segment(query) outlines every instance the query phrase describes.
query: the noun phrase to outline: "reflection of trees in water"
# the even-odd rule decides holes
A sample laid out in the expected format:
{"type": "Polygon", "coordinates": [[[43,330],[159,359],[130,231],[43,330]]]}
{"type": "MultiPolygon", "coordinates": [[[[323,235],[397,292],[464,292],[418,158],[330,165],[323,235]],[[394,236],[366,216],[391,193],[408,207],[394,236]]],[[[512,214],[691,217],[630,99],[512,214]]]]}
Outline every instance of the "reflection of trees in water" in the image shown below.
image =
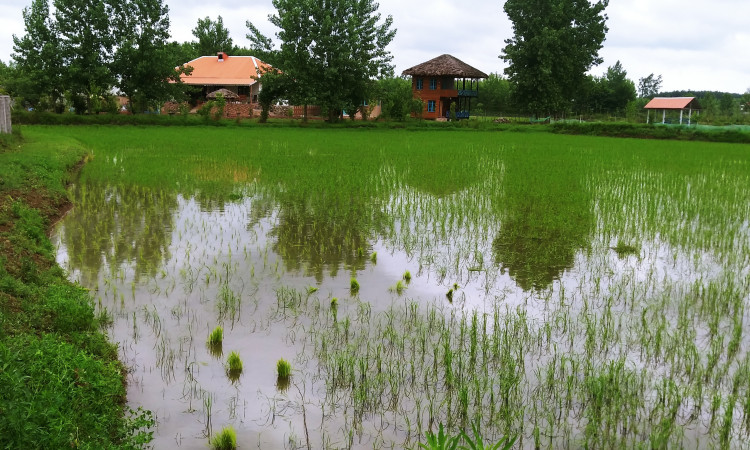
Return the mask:
{"type": "Polygon", "coordinates": [[[75,207],[66,218],[62,239],[68,251],[71,269],[81,271],[83,277],[92,281],[96,280],[99,272],[105,262],[113,272],[126,262],[135,263],[136,282],[141,275],[154,276],[163,263],[170,257],[168,251],[171,240],[171,231],[173,227],[173,213],[177,206],[177,193],[163,190],[153,190],[136,186],[105,186],[80,184],[70,190],[75,207]]]}
{"type": "Polygon", "coordinates": [[[589,192],[585,191],[584,168],[571,166],[571,161],[535,160],[526,155],[507,160],[502,194],[497,204],[502,218],[500,231],[493,241],[494,258],[510,275],[523,290],[545,289],[566,270],[572,267],[578,250],[588,248],[595,221],[589,192]]]}
{"type": "Polygon", "coordinates": [[[339,197],[332,198],[322,195],[314,197],[300,198],[296,200],[287,198],[280,203],[277,224],[272,233],[277,239],[272,249],[282,257],[287,270],[300,270],[304,268],[306,274],[315,277],[318,282],[323,280],[324,273],[327,269],[333,277],[342,266],[354,271],[364,269],[371,250],[371,241],[378,228],[378,216],[372,202],[364,198],[351,198],[345,202],[339,197]]]}

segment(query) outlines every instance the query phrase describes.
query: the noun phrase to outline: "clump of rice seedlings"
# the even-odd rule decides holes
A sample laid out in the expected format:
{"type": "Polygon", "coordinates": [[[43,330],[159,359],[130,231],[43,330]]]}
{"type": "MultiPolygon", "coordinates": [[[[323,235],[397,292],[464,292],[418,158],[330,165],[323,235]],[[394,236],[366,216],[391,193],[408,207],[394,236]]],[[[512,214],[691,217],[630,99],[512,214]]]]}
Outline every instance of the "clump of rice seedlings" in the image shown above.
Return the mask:
{"type": "Polygon", "coordinates": [[[338,305],[338,299],[337,297],[333,297],[330,303],[331,309],[337,309],[338,305]]]}
{"type": "Polygon", "coordinates": [[[276,386],[279,391],[283,392],[289,387],[291,376],[292,369],[291,364],[287,361],[282,358],[277,361],[277,381],[276,386]]]}
{"type": "Polygon", "coordinates": [[[401,295],[406,288],[405,284],[402,280],[398,280],[396,284],[390,287],[389,290],[398,294],[399,295],[401,295]]]}
{"type": "Polygon", "coordinates": [[[454,291],[452,287],[451,290],[450,288],[446,294],[446,298],[448,299],[448,301],[452,303],[453,301],[453,299],[454,291]]]}
{"type": "Polygon", "coordinates": [[[227,426],[229,427],[225,427],[210,440],[211,449],[216,450],[233,450],[237,449],[237,443],[236,432],[232,426],[227,426]]]}
{"type": "Polygon", "coordinates": [[[374,264],[378,263],[377,262],[377,252],[373,252],[370,256],[370,261],[374,264]]]}
{"type": "Polygon", "coordinates": [[[221,345],[223,341],[223,329],[221,326],[217,326],[209,335],[208,340],[208,344],[213,346],[216,345],[221,345]]]}
{"type": "Polygon", "coordinates": [[[350,290],[352,294],[356,294],[359,290],[360,289],[360,285],[356,278],[352,277],[350,280],[350,290]]]}
{"type": "Polygon", "coordinates": [[[403,280],[408,284],[411,280],[412,277],[410,271],[408,270],[406,270],[403,275],[403,280]]]}
{"type": "Polygon", "coordinates": [[[308,286],[307,289],[307,295],[311,295],[319,290],[318,289],[318,288],[314,286],[308,286]]]}
{"type": "Polygon", "coordinates": [[[232,381],[236,381],[239,377],[242,372],[243,368],[243,364],[241,359],[238,353],[233,350],[229,355],[227,359],[227,372],[229,377],[232,381]]]}
{"type": "Polygon", "coordinates": [[[616,247],[611,247],[617,254],[619,258],[623,258],[632,255],[636,255],[639,253],[639,249],[632,245],[626,244],[623,240],[618,240],[616,247]]]}
{"type": "Polygon", "coordinates": [[[221,326],[217,326],[209,335],[207,342],[208,349],[210,354],[215,357],[220,358],[223,354],[223,350],[222,346],[223,342],[223,329],[221,326]]]}

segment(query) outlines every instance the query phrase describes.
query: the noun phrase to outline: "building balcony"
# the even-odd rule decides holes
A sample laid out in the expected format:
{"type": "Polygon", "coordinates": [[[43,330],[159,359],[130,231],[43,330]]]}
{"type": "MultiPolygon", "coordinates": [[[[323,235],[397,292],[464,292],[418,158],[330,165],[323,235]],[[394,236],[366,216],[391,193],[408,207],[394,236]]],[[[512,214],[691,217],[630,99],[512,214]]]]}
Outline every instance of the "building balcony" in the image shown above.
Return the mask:
{"type": "Polygon", "coordinates": [[[461,97],[477,97],[478,95],[478,91],[476,90],[471,90],[461,89],[459,90],[458,91],[458,96],[461,97]]]}

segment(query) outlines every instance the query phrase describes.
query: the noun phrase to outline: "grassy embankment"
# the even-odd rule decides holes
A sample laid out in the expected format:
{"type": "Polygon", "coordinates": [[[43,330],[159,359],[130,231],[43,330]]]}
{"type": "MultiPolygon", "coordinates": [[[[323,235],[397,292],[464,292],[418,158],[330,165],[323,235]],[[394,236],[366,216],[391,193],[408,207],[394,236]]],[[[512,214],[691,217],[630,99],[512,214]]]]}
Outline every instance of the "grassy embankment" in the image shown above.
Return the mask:
{"type": "Polygon", "coordinates": [[[32,139],[25,141],[17,134],[0,138],[0,448],[136,448],[149,439],[148,433],[138,433],[138,428],[151,422],[150,413],[141,413],[125,417],[124,410],[125,389],[123,367],[117,359],[117,350],[101,331],[88,293],[82,287],[71,284],[55,261],[54,249],[47,236],[47,229],[69,206],[64,186],[75,166],[86,157],[87,151],[73,139],[61,137],[53,140],[32,139]]]}

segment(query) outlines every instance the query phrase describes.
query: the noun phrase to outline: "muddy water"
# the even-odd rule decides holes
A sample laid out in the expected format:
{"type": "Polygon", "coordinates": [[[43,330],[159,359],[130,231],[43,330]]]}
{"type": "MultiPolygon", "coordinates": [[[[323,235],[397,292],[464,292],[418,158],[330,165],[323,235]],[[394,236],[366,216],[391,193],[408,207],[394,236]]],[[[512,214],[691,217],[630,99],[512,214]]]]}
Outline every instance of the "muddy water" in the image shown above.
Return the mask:
{"type": "MultiPolygon", "coordinates": [[[[370,322],[354,318],[393,312],[413,301],[423,309],[436,308],[443,313],[477,311],[490,314],[500,306],[507,311],[522,311],[530,322],[535,346],[526,346],[524,380],[520,395],[527,404],[535,404],[541,369],[555,359],[549,343],[570,344],[571,355],[583,346],[585,332],[549,331],[544,345],[543,325],[564,313],[590,315],[588,308],[603,309],[606,297],[624,297],[610,312],[626,318],[634,308],[627,295],[649,298],[678,292],[685,286],[721,278],[722,260],[706,250],[680,251],[657,239],[640,242],[634,254],[619,254],[611,249],[616,241],[601,231],[591,192],[564,178],[533,189],[535,181],[509,175],[501,182],[471,185],[449,194],[402,185],[377,202],[348,206],[344,217],[303,197],[290,202],[281,192],[253,187],[230,199],[132,187],[77,184],[70,189],[76,208],[58,225],[54,236],[60,265],[92,292],[99,315],[112,320],[108,330],[130,372],[128,376],[128,404],[152,410],[157,418],[154,448],[206,448],[209,436],[227,425],[233,425],[243,448],[300,448],[310,442],[312,448],[398,448],[414,445],[429,421],[415,393],[390,412],[371,413],[354,420],[341,389],[331,389],[316,357],[324,330],[331,328],[331,299],[337,298],[336,325],[351,317],[354,325],[370,322]],[[275,370],[278,358],[286,358],[294,367],[293,383],[287,390],[279,390],[275,370]],[[241,375],[233,380],[226,370],[226,356],[237,351],[245,364],[241,375]],[[206,346],[207,335],[217,326],[223,326],[224,340],[219,351],[206,346]],[[504,185],[505,203],[481,200],[485,191],[504,185]],[[289,305],[279,298],[285,288],[300,292],[300,302],[289,305]],[[395,286],[407,269],[413,276],[401,293],[395,286]],[[565,191],[567,195],[549,203],[550,192],[565,191]],[[418,425],[404,420],[416,407],[418,425]],[[467,218],[455,204],[472,204],[467,218]],[[359,291],[351,290],[351,277],[358,279],[359,291]]],[[[597,355],[604,362],[617,352],[639,369],[652,363],[633,347],[641,310],[620,324],[624,338],[597,355]]],[[[527,447],[533,444],[527,418],[516,421],[527,447]]],[[[549,440],[554,444],[569,443],[564,433],[549,440]]],[[[583,426],[572,424],[569,432],[581,434],[583,426]]],[[[705,424],[697,423],[698,434],[705,431],[705,424]]],[[[657,363],[653,373],[665,370],[657,363]]]]}

